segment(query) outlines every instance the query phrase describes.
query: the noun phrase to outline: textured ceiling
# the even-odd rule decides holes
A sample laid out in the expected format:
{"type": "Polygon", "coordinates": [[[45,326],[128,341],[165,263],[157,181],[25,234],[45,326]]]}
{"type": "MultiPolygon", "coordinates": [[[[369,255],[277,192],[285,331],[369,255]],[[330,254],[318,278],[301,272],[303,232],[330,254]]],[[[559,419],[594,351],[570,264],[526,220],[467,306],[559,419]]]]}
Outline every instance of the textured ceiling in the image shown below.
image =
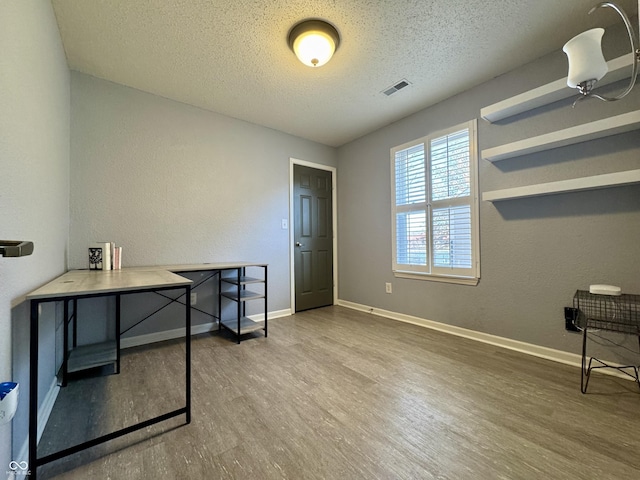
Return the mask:
{"type": "MultiPolygon", "coordinates": [[[[70,68],[77,71],[335,147],[558,49],[574,35],[587,28],[619,21],[611,12],[586,15],[594,0],[323,0],[52,0],[70,68]],[[302,65],[287,46],[287,32],[296,22],[309,17],[326,19],[335,25],[341,34],[342,44],[329,64],[315,69],[302,65]],[[412,85],[387,98],[382,92],[403,78],[412,85]]],[[[636,15],[635,0],[619,1],[631,15],[636,15]]]]}

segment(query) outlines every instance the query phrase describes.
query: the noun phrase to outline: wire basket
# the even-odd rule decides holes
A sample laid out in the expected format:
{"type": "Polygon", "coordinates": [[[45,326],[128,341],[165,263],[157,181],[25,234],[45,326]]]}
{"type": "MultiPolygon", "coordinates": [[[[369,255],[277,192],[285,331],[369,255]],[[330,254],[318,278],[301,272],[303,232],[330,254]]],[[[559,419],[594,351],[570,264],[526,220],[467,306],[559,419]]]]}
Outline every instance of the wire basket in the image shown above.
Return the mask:
{"type": "Polygon", "coordinates": [[[592,328],[636,335],[640,335],[640,295],[625,294],[617,296],[595,294],[582,290],[577,290],[573,299],[573,305],[577,310],[577,324],[582,328],[592,328]]]}

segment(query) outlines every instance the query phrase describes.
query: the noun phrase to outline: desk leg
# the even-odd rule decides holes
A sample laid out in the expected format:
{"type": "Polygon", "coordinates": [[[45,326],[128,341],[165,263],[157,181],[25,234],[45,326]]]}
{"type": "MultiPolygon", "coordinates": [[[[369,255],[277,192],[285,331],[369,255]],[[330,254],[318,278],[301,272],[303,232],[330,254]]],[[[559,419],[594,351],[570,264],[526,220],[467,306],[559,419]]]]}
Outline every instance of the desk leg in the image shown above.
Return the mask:
{"type": "Polygon", "coordinates": [[[117,293],[116,298],[116,304],[115,317],[116,325],[115,329],[116,333],[116,369],[116,374],[120,374],[121,348],[121,338],[120,340],[121,332],[121,295],[117,293]]]}
{"type": "Polygon", "coordinates": [[[218,310],[218,332],[220,333],[222,329],[222,323],[221,319],[222,311],[222,271],[220,271],[218,277],[218,302],[217,306],[218,310]]]}
{"type": "Polygon", "coordinates": [[[185,346],[186,354],[186,399],[186,422],[188,425],[191,421],[191,285],[186,285],[186,299],[185,320],[186,336],[185,340],[186,344],[185,346]]]}
{"type": "Polygon", "coordinates": [[[241,282],[242,269],[238,267],[237,272],[237,335],[236,339],[238,344],[242,343],[241,342],[241,320],[243,313],[243,303],[241,300],[241,295],[243,288],[241,282]]]}
{"type": "Polygon", "coordinates": [[[29,479],[36,480],[37,476],[37,433],[38,387],[38,367],[39,305],[38,301],[30,300],[30,359],[29,412],[28,465],[30,472],[29,479]]]}
{"type": "MultiPolygon", "coordinates": [[[[68,379],[68,363],[67,363],[69,352],[69,337],[68,333],[69,323],[69,300],[64,300],[63,327],[63,347],[62,370],[62,377],[61,386],[66,388],[68,379]]],[[[76,346],[74,341],[74,348],[76,346]]]]}
{"type": "Polygon", "coordinates": [[[77,338],[78,316],[78,299],[74,297],[73,302],[73,349],[77,348],[77,338]]]}

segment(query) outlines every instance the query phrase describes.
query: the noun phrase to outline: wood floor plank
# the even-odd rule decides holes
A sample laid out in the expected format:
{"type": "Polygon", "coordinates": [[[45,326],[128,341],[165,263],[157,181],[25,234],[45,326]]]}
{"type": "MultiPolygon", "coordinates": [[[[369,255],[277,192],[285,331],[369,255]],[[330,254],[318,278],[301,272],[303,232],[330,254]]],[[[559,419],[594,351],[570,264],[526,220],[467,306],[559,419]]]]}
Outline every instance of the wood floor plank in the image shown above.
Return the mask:
{"type": "MultiPolygon", "coordinates": [[[[633,382],[596,374],[591,381],[588,395],[581,395],[579,369],[419,327],[339,307],[328,307],[270,321],[270,337],[258,335],[237,345],[226,335],[206,334],[195,337],[192,344],[193,422],[186,426],[177,418],[40,468],[41,478],[69,479],[301,479],[502,479],[525,480],[640,479],[640,392],[633,382]]],[[[93,422],[114,425],[140,417],[141,405],[156,411],[167,398],[179,402],[185,345],[177,341],[124,351],[121,375],[82,380],[69,386],[56,404],[41,444],[54,449],[65,418],[77,418],[65,435],[74,440],[93,430],[93,422]],[[168,394],[158,375],[179,383],[168,394]],[[125,402],[114,392],[127,392],[125,402]]]]}

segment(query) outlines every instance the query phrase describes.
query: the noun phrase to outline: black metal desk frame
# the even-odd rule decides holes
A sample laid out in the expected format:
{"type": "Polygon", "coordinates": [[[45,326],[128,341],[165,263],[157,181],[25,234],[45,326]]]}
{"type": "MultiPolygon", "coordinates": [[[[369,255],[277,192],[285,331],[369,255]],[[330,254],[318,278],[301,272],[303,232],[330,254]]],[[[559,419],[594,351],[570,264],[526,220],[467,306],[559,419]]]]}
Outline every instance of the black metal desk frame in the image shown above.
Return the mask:
{"type": "MultiPolygon", "coordinates": [[[[185,296],[185,292],[175,298],[166,295],[157,290],[156,290],[151,293],[153,293],[167,300],[167,302],[146,316],[121,331],[121,335],[125,334],[147,320],[166,308],[173,303],[177,303],[186,306],[186,303],[181,301],[181,298],[185,296]]],[[[178,269],[170,271],[179,275],[186,276],[183,274],[194,273],[207,273],[208,276],[192,284],[190,293],[192,292],[202,285],[220,275],[220,270],[205,269],[197,270],[192,269],[188,270],[181,270],[178,269]]],[[[217,322],[220,318],[214,314],[195,307],[191,305],[190,309],[211,317],[217,322]]]]}
{"type": "Polygon", "coordinates": [[[185,414],[186,424],[191,423],[191,304],[190,300],[191,284],[174,286],[153,287],[102,293],[87,293],[65,296],[30,299],[30,380],[29,403],[29,479],[37,480],[37,467],[89,448],[172,418],[185,414]],[[116,312],[118,363],[119,365],[120,337],[120,303],[121,295],[125,295],[179,289],[185,289],[185,348],[186,352],[185,367],[186,382],[185,387],[185,406],[175,410],[98,437],[88,441],[39,458],[37,453],[38,378],[39,308],[41,303],[52,302],[64,302],[65,308],[65,344],[67,340],[66,329],[70,320],[68,306],[70,301],[74,302],[73,316],[76,317],[76,311],[77,299],[83,299],[110,296],[116,296],[116,312]]]}

